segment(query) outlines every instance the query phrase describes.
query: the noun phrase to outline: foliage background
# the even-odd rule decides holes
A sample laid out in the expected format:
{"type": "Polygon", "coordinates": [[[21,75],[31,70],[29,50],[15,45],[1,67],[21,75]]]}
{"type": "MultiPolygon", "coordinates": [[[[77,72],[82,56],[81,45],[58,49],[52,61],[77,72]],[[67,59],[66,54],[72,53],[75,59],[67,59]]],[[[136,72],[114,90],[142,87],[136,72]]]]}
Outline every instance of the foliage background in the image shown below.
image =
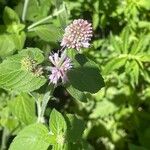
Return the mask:
{"type": "MultiPolygon", "coordinates": [[[[86,19],[93,24],[94,35],[90,49],[83,49],[83,54],[95,62],[98,66],[105,82],[105,86],[98,92],[94,94],[87,92],[72,91],[72,88],[64,88],[64,86],[60,86],[55,89],[52,98],[49,102],[45,114],[46,121],[51,113],[55,119],[55,116],[63,117],[56,112],[50,113],[53,107],[63,114],[76,114],[80,119],[76,123],[72,134],[78,133],[74,142],[78,144],[67,148],[69,149],[110,150],[150,150],[150,56],[150,0],[66,0],[62,1],[58,0],[29,0],[28,8],[25,20],[22,17],[22,12],[24,1],[20,0],[0,0],[0,62],[5,62],[0,68],[0,120],[1,146],[2,150],[7,149],[20,130],[25,133],[23,128],[35,122],[37,118],[34,99],[27,93],[36,90],[35,96],[39,97],[39,99],[43,99],[43,96],[50,88],[44,77],[39,77],[39,68],[35,68],[34,72],[37,76],[33,78],[30,74],[25,71],[19,73],[23,76],[14,76],[13,80],[15,84],[9,79],[13,74],[9,69],[18,71],[20,69],[13,64],[13,59],[17,61],[28,54],[39,64],[45,66],[49,63],[47,58],[50,52],[59,49],[60,41],[65,28],[72,20],[80,18],[86,19]],[[33,27],[31,25],[36,22],[65,8],[65,11],[49,19],[43,24],[33,27]],[[13,54],[19,54],[18,58],[7,59],[13,54]],[[32,48],[25,51],[21,50],[28,47],[35,47],[34,52],[32,48]],[[26,75],[25,81],[19,81],[18,77],[23,79],[26,75]],[[28,83],[23,87],[24,82],[28,83]],[[31,79],[34,82],[30,83],[31,79]],[[39,83],[34,85],[32,83],[39,83]]],[[[34,134],[30,137],[38,137],[40,134],[46,139],[47,128],[34,125],[36,129],[43,129],[42,133],[38,130],[38,134],[34,134]]],[[[40,144],[45,146],[41,148],[45,150],[48,146],[39,139],[39,145],[31,145],[35,148],[40,149],[40,144]]],[[[59,124],[63,124],[62,130],[66,130],[66,126],[62,118],[59,124]]],[[[67,149],[66,147],[61,148],[54,145],[53,149],[67,149]]],[[[16,143],[17,147],[9,149],[19,150],[20,147],[16,143]]],[[[47,76],[47,72],[44,72],[44,76],[47,76]]],[[[91,89],[95,88],[88,84],[91,89]]],[[[32,133],[37,133],[37,131],[32,131],[32,133]]]]}

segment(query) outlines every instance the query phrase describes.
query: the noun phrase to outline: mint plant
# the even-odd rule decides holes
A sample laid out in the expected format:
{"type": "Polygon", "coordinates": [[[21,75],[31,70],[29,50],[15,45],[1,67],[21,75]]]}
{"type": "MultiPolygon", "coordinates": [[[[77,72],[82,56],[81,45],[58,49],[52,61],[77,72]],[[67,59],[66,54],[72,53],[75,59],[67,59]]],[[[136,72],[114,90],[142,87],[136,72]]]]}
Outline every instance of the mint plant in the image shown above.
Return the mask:
{"type": "Polygon", "coordinates": [[[15,1],[11,0],[0,0],[0,140],[0,149],[3,150],[103,150],[149,150],[150,146],[149,142],[150,136],[149,116],[150,112],[150,55],[150,38],[149,18],[150,4],[149,0],[91,0],[64,0],[19,0],[15,1]]]}
{"type": "MultiPolygon", "coordinates": [[[[57,33],[62,24],[58,27],[51,22],[46,23],[54,16],[57,16],[65,11],[64,4],[62,4],[62,8],[58,10],[52,15],[28,25],[28,12],[30,11],[29,1],[25,1],[23,5],[22,17],[21,20],[16,12],[9,7],[5,6],[3,13],[4,30],[2,30],[1,46],[0,83],[0,87],[4,93],[9,96],[6,102],[5,107],[7,110],[7,117],[5,121],[1,119],[3,131],[2,143],[1,148],[3,150],[7,148],[12,150],[26,149],[30,150],[37,149],[47,150],[48,149],[70,149],[79,144],[81,148],[83,144],[87,142],[81,137],[85,128],[85,122],[74,114],[64,113],[62,114],[54,108],[56,107],[48,107],[48,104],[54,97],[53,93],[58,86],[63,86],[72,96],[80,94],[83,92],[95,93],[101,89],[104,85],[104,81],[100,74],[98,66],[83,55],[78,53],[78,51],[82,52],[83,47],[87,48],[90,46],[89,42],[92,35],[92,28],[90,23],[82,19],[74,20],[72,24],[66,27],[65,33],[61,35],[61,47],[59,45],[57,33]],[[47,53],[32,44],[28,46],[27,44],[32,38],[36,39],[36,37],[44,42],[48,42],[56,43],[61,48],[57,52],[47,51],[50,54],[47,58],[47,53]],[[14,135],[16,135],[8,147],[7,147],[8,141],[8,137],[14,135]],[[50,109],[49,116],[46,115],[46,110],[50,108],[50,109]],[[89,83],[96,88],[89,88],[89,83]],[[10,117],[12,123],[9,122],[10,117]],[[75,133],[76,127],[78,131],[75,133]],[[67,90],[71,88],[71,90],[67,90]]],[[[32,17],[29,20],[36,21],[32,17]]],[[[55,51],[58,50],[56,46],[55,51]]]]}

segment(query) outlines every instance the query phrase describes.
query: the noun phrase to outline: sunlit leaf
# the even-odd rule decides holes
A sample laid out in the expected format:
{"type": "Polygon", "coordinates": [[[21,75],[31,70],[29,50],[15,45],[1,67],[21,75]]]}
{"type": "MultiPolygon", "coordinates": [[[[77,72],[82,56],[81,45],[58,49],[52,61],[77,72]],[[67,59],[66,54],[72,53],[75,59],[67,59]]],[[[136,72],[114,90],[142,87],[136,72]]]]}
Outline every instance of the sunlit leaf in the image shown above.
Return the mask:
{"type": "Polygon", "coordinates": [[[10,146],[9,150],[20,150],[20,147],[23,150],[34,150],[32,149],[41,150],[47,150],[49,146],[53,143],[53,138],[51,134],[50,136],[48,129],[42,124],[34,124],[30,125],[26,127],[20,132],[19,133],[15,138],[10,146]]]}
{"type": "Polygon", "coordinates": [[[21,94],[12,100],[10,101],[9,106],[13,115],[18,118],[18,120],[22,123],[27,125],[35,122],[36,121],[36,117],[35,102],[33,98],[26,94],[22,94],[24,93],[21,94]]]}
{"type": "Polygon", "coordinates": [[[38,49],[30,48],[32,49],[28,49],[24,50],[18,54],[15,55],[10,57],[3,61],[0,65],[0,87],[6,89],[19,91],[23,92],[27,92],[35,90],[41,87],[46,81],[46,79],[42,76],[39,74],[38,69],[36,73],[36,69],[32,71],[32,62],[30,59],[34,60],[38,63],[41,63],[39,62],[43,61],[43,56],[40,50],[38,49]]]}

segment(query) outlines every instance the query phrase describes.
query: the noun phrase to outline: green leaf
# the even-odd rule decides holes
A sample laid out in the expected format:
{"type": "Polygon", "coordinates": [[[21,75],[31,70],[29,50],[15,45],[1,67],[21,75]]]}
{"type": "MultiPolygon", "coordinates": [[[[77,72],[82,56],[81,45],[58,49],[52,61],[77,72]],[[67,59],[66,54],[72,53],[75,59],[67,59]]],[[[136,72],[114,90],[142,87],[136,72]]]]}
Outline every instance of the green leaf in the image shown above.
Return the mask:
{"type": "Polygon", "coordinates": [[[145,35],[141,37],[140,38],[140,39],[134,42],[133,46],[131,48],[130,54],[134,55],[138,53],[139,52],[144,52],[147,48],[149,45],[150,39],[149,41],[150,37],[149,35],[145,35]]]}
{"type": "Polygon", "coordinates": [[[11,114],[10,110],[8,106],[5,107],[4,106],[1,110],[0,108],[0,126],[1,126],[9,130],[9,132],[14,132],[17,128],[19,124],[18,120],[17,119],[17,118],[11,116],[11,114]]]}
{"type": "Polygon", "coordinates": [[[146,21],[138,21],[138,26],[141,28],[147,28],[149,31],[150,27],[150,22],[146,21]]]}
{"type": "Polygon", "coordinates": [[[53,149],[59,150],[60,149],[64,149],[66,140],[66,134],[67,126],[65,120],[62,115],[62,114],[57,111],[54,109],[53,109],[50,115],[49,126],[51,134],[54,135],[55,139],[55,143],[53,147],[53,149]]]}
{"type": "Polygon", "coordinates": [[[9,33],[13,33],[14,35],[14,33],[18,35],[20,34],[20,30],[21,32],[25,27],[25,25],[23,24],[11,23],[13,24],[7,25],[7,27],[6,31],[9,33]]]}
{"type": "Polygon", "coordinates": [[[14,10],[6,6],[4,10],[3,18],[5,25],[8,25],[14,23],[14,22],[19,24],[20,22],[19,16],[17,14],[14,10]]]}
{"type": "Polygon", "coordinates": [[[82,101],[85,102],[87,101],[86,94],[85,93],[80,91],[76,89],[72,86],[70,85],[71,86],[67,86],[67,90],[72,97],[76,100],[82,101]]]}
{"type": "Polygon", "coordinates": [[[93,28],[96,29],[99,25],[99,13],[94,13],[92,18],[93,20],[93,28]]]}
{"type": "Polygon", "coordinates": [[[130,80],[131,86],[132,84],[133,88],[135,83],[137,85],[138,84],[140,69],[138,63],[134,60],[132,61],[128,64],[126,64],[126,73],[128,73],[129,74],[131,79],[130,80]]]}
{"type": "Polygon", "coordinates": [[[140,61],[145,62],[150,62],[150,54],[144,53],[140,53],[142,54],[138,54],[137,57],[139,57],[140,61]]]}
{"type": "Polygon", "coordinates": [[[100,11],[99,7],[100,9],[100,1],[94,1],[93,5],[96,12],[99,12],[100,11]]]}
{"type": "Polygon", "coordinates": [[[44,84],[45,84],[46,80],[39,72],[40,69],[35,65],[36,63],[33,63],[33,61],[36,61],[38,65],[38,63],[39,63],[43,61],[43,57],[42,52],[38,49],[30,48],[20,52],[20,53],[13,56],[9,57],[0,64],[0,87],[5,89],[14,90],[22,92],[28,92],[33,91],[39,88],[44,84]]]}
{"type": "Polygon", "coordinates": [[[140,70],[141,72],[140,71],[141,75],[145,78],[143,79],[148,82],[149,83],[150,83],[150,79],[149,72],[148,71],[143,69],[144,70],[140,70]]]}
{"type": "Polygon", "coordinates": [[[21,150],[19,149],[24,150],[47,150],[49,146],[53,144],[53,136],[49,134],[49,131],[48,130],[44,125],[40,124],[34,124],[30,125],[24,128],[15,138],[11,144],[9,150],[21,150]]]}
{"type": "Polygon", "coordinates": [[[25,32],[21,32],[18,34],[12,34],[10,35],[15,45],[15,49],[17,50],[21,50],[24,46],[24,45],[26,38],[25,32]]]}
{"type": "Polygon", "coordinates": [[[69,18],[68,14],[69,10],[67,10],[67,5],[66,7],[65,2],[61,1],[64,2],[58,7],[60,8],[56,10],[63,10],[64,8],[64,11],[63,11],[59,14],[57,18],[58,18],[59,22],[60,25],[62,29],[65,29],[67,25],[68,18],[69,18]]]}
{"type": "Polygon", "coordinates": [[[148,0],[142,0],[138,2],[139,5],[144,8],[148,10],[150,10],[150,1],[148,0]]]}
{"type": "Polygon", "coordinates": [[[119,37],[116,37],[111,34],[110,35],[110,41],[112,46],[114,50],[115,51],[119,53],[120,54],[122,49],[121,47],[122,43],[121,45],[121,39],[120,41],[119,37]]]}
{"type": "MultiPolygon", "coordinates": [[[[36,1],[38,0],[29,0],[27,11],[26,18],[27,21],[33,21],[31,22],[40,21],[38,20],[42,19],[47,16],[50,11],[51,5],[51,0],[42,0],[36,1]]],[[[21,16],[24,4],[24,1],[20,1],[20,2],[15,8],[18,13],[21,16]]]]}
{"type": "Polygon", "coordinates": [[[68,122],[68,126],[67,137],[67,141],[72,142],[72,143],[77,142],[81,140],[82,140],[82,135],[85,128],[85,122],[83,120],[79,119],[74,115],[68,114],[67,116],[68,122]]]}
{"type": "Polygon", "coordinates": [[[113,70],[118,69],[123,66],[125,65],[127,58],[125,57],[121,58],[117,57],[112,59],[105,65],[103,72],[103,74],[108,74],[113,71],[113,70]]]}
{"type": "Polygon", "coordinates": [[[23,48],[25,41],[26,37],[25,32],[21,32],[18,34],[6,34],[0,35],[0,57],[5,57],[10,55],[14,53],[16,49],[17,50],[21,50],[23,48]]]}
{"type": "Polygon", "coordinates": [[[73,69],[71,69],[68,73],[68,77],[70,82],[73,87],[80,91],[85,92],[95,93],[99,91],[104,85],[104,82],[102,77],[100,73],[100,71],[96,64],[93,62],[88,60],[87,58],[80,54],[76,54],[74,60],[73,69]]]}
{"type": "Polygon", "coordinates": [[[26,94],[23,93],[21,94],[12,100],[10,101],[9,106],[12,113],[15,117],[17,117],[20,122],[27,125],[35,122],[36,120],[35,102],[33,98],[26,94]]]}
{"type": "Polygon", "coordinates": [[[15,49],[15,45],[12,39],[9,35],[0,35],[0,57],[5,57],[12,54],[13,53],[15,49]]]}
{"type": "Polygon", "coordinates": [[[39,64],[43,62],[44,60],[43,52],[39,49],[37,48],[26,48],[28,49],[23,49],[23,50],[19,52],[19,55],[23,57],[28,56],[32,58],[32,59],[36,61],[37,64],[39,64]]]}
{"type": "Polygon", "coordinates": [[[49,125],[50,127],[50,131],[56,136],[63,134],[65,134],[67,127],[65,120],[61,113],[60,114],[57,110],[53,109],[50,115],[49,125]]]}
{"type": "Polygon", "coordinates": [[[112,114],[118,110],[118,108],[115,104],[110,101],[106,100],[104,100],[96,103],[96,107],[95,108],[90,116],[90,118],[94,118],[105,117],[111,114],[112,114]]]}
{"type": "Polygon", "coordinates": [[[122,52],[126,54],[128,53],[129,43],[129,33],[130,35],[129,30],[127,26],[126,28],[124,28],[123,32],[121,34],[122,42],[123,40],[122,47],[122,52]]]}
{"type": "Polygon", "coordinates": [[[63,0],[51,0],[51,2],[54,6],[55,4],[55,6],[58,10],[63,3],[63,0]]]}
{"type": "Polygon", "coordinates": [[[104,28],[106,27],[107,20],[107,16],[104,14],[103,14],[100,19],[100,23],[103,29],[104,28]]]}
{"type": "Polygon", "coordinates": [[[32,29],[31,31],[33,31],[43,40],[47,42],[55,42],[59,41],[60,37],[61,37],[60,30],[56,27],[52,25],[42,25],[38,26],[32,29]]]}

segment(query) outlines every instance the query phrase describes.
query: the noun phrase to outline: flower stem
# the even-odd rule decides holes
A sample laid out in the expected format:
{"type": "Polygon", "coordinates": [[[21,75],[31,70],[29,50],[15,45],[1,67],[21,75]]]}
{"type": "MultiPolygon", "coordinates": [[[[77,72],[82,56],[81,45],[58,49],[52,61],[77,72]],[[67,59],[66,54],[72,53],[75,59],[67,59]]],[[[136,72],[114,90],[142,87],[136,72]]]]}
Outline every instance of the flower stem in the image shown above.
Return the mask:
{"type": "Polygon", "coordinates": [[[43,98],[42,100],[38,99],[38,97],[37,96],[30,93],[29,93],[35,100],[37,107],[37,116],[38,114],[37,122],[40,123],[45,123],[44,112],[45,114],[46,107],[49,101],[52,96],[51,96],[54,90],[54,88],[53,86],[50,92],[46,92],[46,93],[43,98]]]}
{"type": "Polygon", "coordinates": [[[43,123],[44,121],[44,120],[41,116],[41,102],[37,100],[36,102],[37,106],[37,116],[38,114],[37,122],[40,123],[40,122],[43,123]]]}
{"type": "Polygon", "coordinates": [[[3,130],[1,144],[1,150],[6,150],[7,146],[8,132],[6,128],[3,129],[3,130]]]}
{"type": "Polygon", "coordinates": [[[52,15],[50,15],[32,24],[27,28],[28,30],[29,32],[30,30],[30,29],[34,28],[34,27],[43,23],[55,16],[57,16],[65,10],[63,7],[61,10],[57,11],[52,15]]]}
{"type": "Polygon", "coordinates": [[[25,20],[27,9],[29,1],[30,0],[25,0],[24,3],[23,11],[22,16],[22,20],[24,23],[25,20]]]}
{"type": "Polygon", "coordinates": [[[51,96],[50,93],[52,92],[47,92],[44,96],[41,107],[41,112],[40,116],[43,118],[44,116],[44,112],[45,114],[46,107],[51,96]]]}

